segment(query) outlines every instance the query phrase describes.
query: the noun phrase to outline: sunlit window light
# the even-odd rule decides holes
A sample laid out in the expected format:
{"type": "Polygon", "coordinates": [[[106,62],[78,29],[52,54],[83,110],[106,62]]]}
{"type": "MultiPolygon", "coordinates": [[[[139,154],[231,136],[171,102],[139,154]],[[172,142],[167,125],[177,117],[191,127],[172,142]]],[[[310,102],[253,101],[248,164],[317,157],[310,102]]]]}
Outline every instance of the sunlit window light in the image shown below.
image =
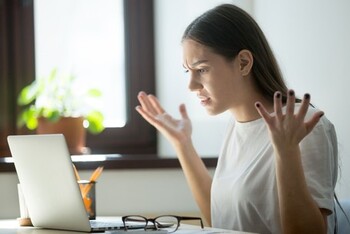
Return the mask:
{"type": "Polygon", "coordinates": [[[123,0],[61,0],[35,0],[34,5],[35,19],[35,46],[36,76],[44,76],[49,74],[53,68],[57,68],[59,72],[74,74],[79,84],[78,88],[97,88],[102,91],[102,96],[100,100],[93,104],[99,107],[105,118],[104,125],[107,127],[123,127],[127,120],[126,104],[124,42],[124,31],[123,0]],[[64,11],[64,17],[61,16],[64,11]]]}

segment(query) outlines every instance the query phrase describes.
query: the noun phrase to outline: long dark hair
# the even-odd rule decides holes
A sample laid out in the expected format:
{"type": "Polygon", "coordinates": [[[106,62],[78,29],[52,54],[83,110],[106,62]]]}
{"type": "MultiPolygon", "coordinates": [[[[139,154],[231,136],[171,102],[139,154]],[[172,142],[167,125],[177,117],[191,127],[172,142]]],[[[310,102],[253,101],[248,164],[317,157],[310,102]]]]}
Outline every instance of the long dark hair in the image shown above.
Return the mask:
{"type": "Polygon", "coordinates": [[[252,53],[254,60],[252,70],[252,76],[259,91],[269,100],[273,100],[274,93],[279,90],[282,94],[282,100],[285,104],[288,90],[278,65],[271,49],[261,29],[252,17],[242,9],[230,4],[222,4],[206,12],[194,20],[186,29],[181,40],[190,39],[210,48],[216,53],[230,60],[234,59],[241,50],[246,49],[252,53]]]}

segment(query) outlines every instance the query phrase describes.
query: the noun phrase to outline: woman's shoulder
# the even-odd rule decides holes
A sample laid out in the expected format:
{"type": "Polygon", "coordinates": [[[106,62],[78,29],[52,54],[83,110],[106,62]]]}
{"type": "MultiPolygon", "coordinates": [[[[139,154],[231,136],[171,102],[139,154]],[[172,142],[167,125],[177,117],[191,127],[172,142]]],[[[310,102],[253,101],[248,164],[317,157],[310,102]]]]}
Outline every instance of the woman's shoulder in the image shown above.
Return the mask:
{"type": "MultiPolygon", "coordinates": [[[[307,112],[305,117],[305,121],[307,121],[315,115],[313,114],[315,114],[320,111],[324,111],[313,105],[310,105],[307,112]]],[[[328,119],[327,114],[326,112],[324,116],[322,116],[322,117],[316,126],[317,127],[322,126],[328,128],[333,126],[332,122],[328,119]]],[[[295,113],[297,113],[297,110],[298,112],[301,106],[301,103],[296,103],[295,106],[295,113]]]]}
{"type": "MultiPolygon", "coordinates": [[[[313,145],[314,141],[323,142],[323,144],[330,143],[327,145],[332,145],[332,147],[334,147],[335,151],[337,151],[336,146],[337,148],[337,136],[336,132],[335,127],[331,121],[327,118],[327,114],[324,110],[325,113],[320,119],[319,121],[310,133],[305,137],[301,143],[301,145],[313,145]]],[[[306,114],[305,118],[305,122],[309,120],[313,115],[322,110],[314,106],[310,106],[306,114]]],[[[295,112],[296,114],[299,108],[300,108],[301,104],[297,103],[295,107],[295,112]]]]}

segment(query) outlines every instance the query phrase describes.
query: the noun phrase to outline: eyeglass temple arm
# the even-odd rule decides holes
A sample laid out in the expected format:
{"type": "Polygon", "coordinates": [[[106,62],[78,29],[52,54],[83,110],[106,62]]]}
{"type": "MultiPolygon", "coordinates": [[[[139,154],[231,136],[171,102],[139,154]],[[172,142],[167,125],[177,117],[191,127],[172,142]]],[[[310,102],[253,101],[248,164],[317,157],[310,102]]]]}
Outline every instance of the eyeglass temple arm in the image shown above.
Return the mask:
{"type": "Polygon", "coordinates": [[[181,217],[177,217],[181,220],[200,220],[202,230],[204,227],[203,222],[201,218],[199,217],[189,217],[183,216],[181,217]]]}

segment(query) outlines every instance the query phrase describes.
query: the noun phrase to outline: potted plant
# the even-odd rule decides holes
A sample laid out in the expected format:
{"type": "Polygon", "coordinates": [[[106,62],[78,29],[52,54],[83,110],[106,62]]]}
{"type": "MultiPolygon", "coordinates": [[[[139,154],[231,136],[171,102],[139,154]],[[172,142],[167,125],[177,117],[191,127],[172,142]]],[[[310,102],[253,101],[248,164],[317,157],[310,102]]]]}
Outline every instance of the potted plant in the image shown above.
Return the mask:
{"type": "Polygon", "coordinates": [[[83,89],[77,86],[74,75],[58,75],[57,69],[53,69],[50,75],[38,78],[30,84],[26,86],[21,90],[17,100],[18,105],[22,107],[23,109],[18,118],[18,126],[23,128],[24,124],[28,129],[32,130],[36,129],[38,134],[60,133],[64,133],[71,154],[82,154],[87,149],[85,146],[86,129],[93,134],[98,134],[104,130],[103,120],[104,120],[102,113],[93,106],[94,101],[101,96],[101,92],[96,89],[83,89]]]}

